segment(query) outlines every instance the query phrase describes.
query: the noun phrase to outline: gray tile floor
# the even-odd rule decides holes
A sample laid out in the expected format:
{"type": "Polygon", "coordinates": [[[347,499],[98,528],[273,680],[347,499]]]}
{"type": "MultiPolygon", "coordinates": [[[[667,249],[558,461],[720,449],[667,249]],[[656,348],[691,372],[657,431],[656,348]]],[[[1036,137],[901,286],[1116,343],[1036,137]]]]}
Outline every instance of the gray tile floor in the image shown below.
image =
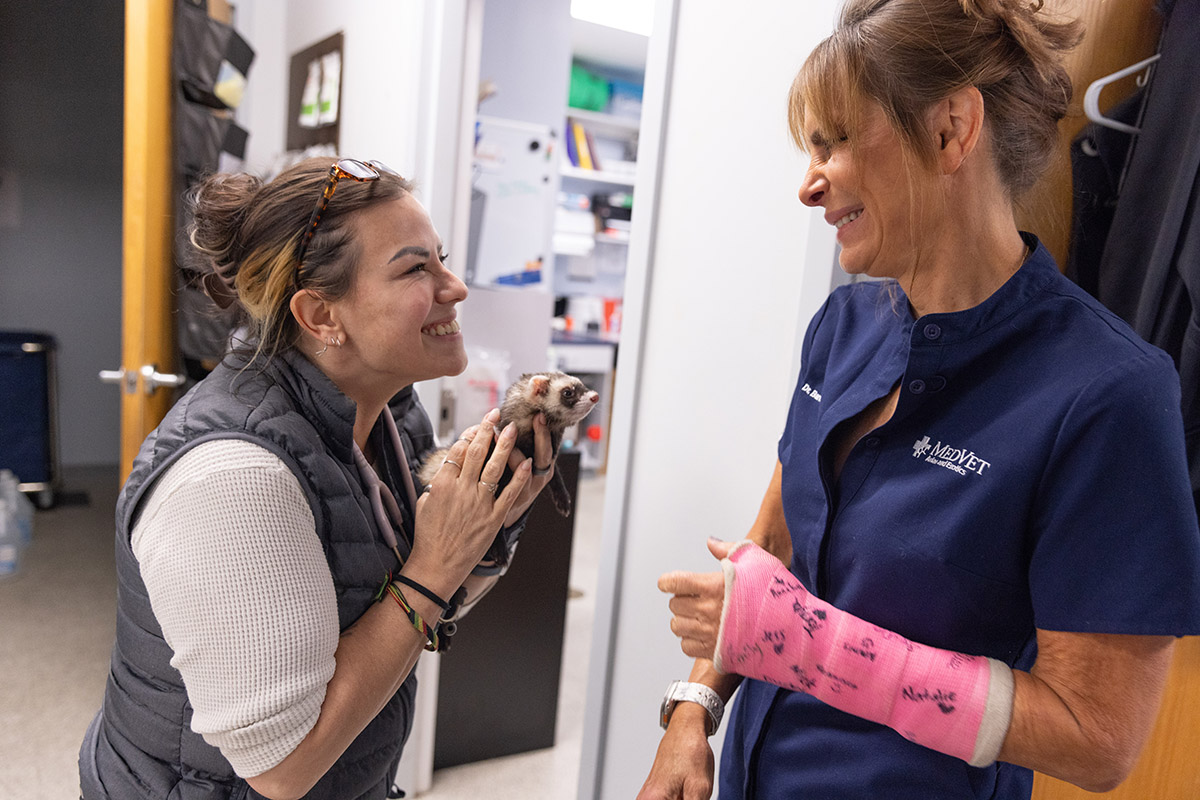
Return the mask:
{"type": "MultiPolygon", "coordinates": [[[[78,797],[76,757],[80,740],[102,698],[114,632],[115,594],[112,547],[112,519],[118,489],[116,468],[76,468],[65,471],[65,503],[35,516],[33,540],[17,573],[0,581],[0,798],[7,800],[55,800],[78,797]],[[86,492],[88,504],[78,502],[86,492]]],[[[426,800],[472,800],[484,796],[498,800],[563,800],[576,795],[591,625],[594,616],[604,485],[604,477],[583,477],[580,482],[570,582],[573,592],[568,604],[556,744],[553,748],[437,771],[432,789],[421,796],[426,800]]]]}

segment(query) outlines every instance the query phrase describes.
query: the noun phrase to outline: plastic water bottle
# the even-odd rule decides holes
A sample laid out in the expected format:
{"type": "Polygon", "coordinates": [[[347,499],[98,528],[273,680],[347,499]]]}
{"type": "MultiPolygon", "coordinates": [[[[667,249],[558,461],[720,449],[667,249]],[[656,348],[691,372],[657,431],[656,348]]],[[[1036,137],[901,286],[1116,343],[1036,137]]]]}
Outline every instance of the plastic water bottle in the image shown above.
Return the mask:
{"type": "Polygon", "coordinates": [[[10,505],[6,498],[0,497],[0,580],[16,573],[19,568],[22,548],[14,514],[10,510],[10,505]]]}
{"type": "Polygon", "coordinates": [[[32,530],[34,510],[33,504],[19,489],[19,481],[10,470],[0,470],[0,495],[7,504],[10,512],[14,518],[22,546],[26,546],[32,541],[32,530]]]}
{"type": "Polygon", "coordinates": [[[1,470],[0,475],[0,578],[15,574],[19,568],[23,550],[28,546],[32,538],[33,504],[19,491],[17,478],[9,470],[1,470]]]}

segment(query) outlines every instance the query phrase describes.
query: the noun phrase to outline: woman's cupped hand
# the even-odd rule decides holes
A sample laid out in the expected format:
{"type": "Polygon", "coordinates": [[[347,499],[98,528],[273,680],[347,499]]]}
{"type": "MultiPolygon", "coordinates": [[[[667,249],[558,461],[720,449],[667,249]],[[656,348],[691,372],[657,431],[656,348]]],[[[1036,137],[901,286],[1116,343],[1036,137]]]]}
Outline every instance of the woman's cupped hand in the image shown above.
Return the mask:
{"type": "Polygon", "coordinates": [[[500,411],[493,409],[480,424],[467,431],[449,450],[446,459],[417,503],[414,546],[407,566],[425,577],[428,587],[449,597],[486,552],[505,519],[531,480],[531,459],[521,461],[504,491],[496,491],[516,442],[516,425],[509,425],[497,438],[495,429],[500,411]],[[488,452],[493,439],[497,443],[489,458],[488,452]]]}

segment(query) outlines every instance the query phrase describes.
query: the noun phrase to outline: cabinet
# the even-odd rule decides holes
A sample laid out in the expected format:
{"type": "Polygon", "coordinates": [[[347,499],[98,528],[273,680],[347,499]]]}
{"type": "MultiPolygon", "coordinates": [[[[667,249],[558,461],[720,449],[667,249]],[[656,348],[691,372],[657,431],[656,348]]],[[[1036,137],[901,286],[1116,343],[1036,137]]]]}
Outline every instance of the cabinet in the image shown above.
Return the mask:
{"type": "MultiPolygon", "coordinates": [[[[452,648],[440,657],[434,768],[438,769],[553,746],[555,738],[570,566],[575,516],[561,517],[545,492],[535,501],[510,570],[485,599],[460,621],[452,648]]],[[[571,497],[578,498],[579,453],[563,450],[559,455],[556,468],[563,477],[571,497]]]]}

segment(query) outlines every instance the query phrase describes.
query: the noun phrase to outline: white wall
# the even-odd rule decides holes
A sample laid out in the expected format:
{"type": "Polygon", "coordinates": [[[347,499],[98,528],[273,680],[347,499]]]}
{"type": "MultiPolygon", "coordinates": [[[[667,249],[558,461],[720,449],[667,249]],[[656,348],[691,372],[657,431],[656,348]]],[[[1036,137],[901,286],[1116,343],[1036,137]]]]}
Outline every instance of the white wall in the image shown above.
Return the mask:
{"type": "Polygon", "coordinates": [[[245,161],[247,171],[264,175],[274,160],[284,149],[286,139],[289,61],[285,25],[287,10],[286,0],[239,0],[235,8],[234,26],[256,53],[248,74],[243,101],[235,113],[239,124],[249,132],[245,161]]]}
{"type": "Polygon", "coordinates": [[[655,713],[668,681],[686,677],[691,665],[670,633],[666,598],[655,589],[658,575],[672,569],[715,570],[704,543],[708,536],[739,539],[751,524],[771,475],[797,367],[796,351],[809,318],[829,291],[833,252],[833,230],[796,198],[806,161],[790,142],[786,125],[786,94],[792,78],[810,49],[832,29],[835,0],[773,0],[748,7],[711,0],[678,0],[675,47],[665,99],[653,86],[667,52],[664,36],[673,2],[663,1],[656,21],[647,70],[647,99],[638,182],[653,181],[656,160],[659,193],[655,203],[636,206],[626,298],[627,323],[618,370],[604,527],[605,536],[579,797],[633,798],[648,773],[660,736],[655,713]],[[667,115],[655,159],[653,121],[665,102],[667,115]]]}
{"type": "Polygon", "coordinates": [[[486,0],[479,79],[493,81],[497,93],[480,105],[480,114],[547,125],[556,130],[561,130],[567,104],[571,50],[571,20],[568,0],[486,0]]]}
{"type": "Polygon", "coordinates": [[[324,0],[242,0],[238,4],[236,26],[256,52],[238,120],[251,132],[246,169],[263,170],[283,150],[286,135],[289,63],[292,55],[340,31],[344,34],[340,135],[340,152],[355,157],[380,160],[404,174],[412,174],[417,163],[418,99],[426,3],[377,0],[331,3],[324,0]]]}
{"type": "Polygon", "coordinates": [[[342,109],[340,148],[343,154],[366,159],[378,159],[404,174],[412,174],[416,163],[416,142],[418,126],[418,89],[421,67],[424,3],[387,0],[357,0],[353,2],[331,3],[326,0],[295,0],[288,4],[287,38],[289,54],[305,48],[340,30],[344,33],[342,109]]]}

